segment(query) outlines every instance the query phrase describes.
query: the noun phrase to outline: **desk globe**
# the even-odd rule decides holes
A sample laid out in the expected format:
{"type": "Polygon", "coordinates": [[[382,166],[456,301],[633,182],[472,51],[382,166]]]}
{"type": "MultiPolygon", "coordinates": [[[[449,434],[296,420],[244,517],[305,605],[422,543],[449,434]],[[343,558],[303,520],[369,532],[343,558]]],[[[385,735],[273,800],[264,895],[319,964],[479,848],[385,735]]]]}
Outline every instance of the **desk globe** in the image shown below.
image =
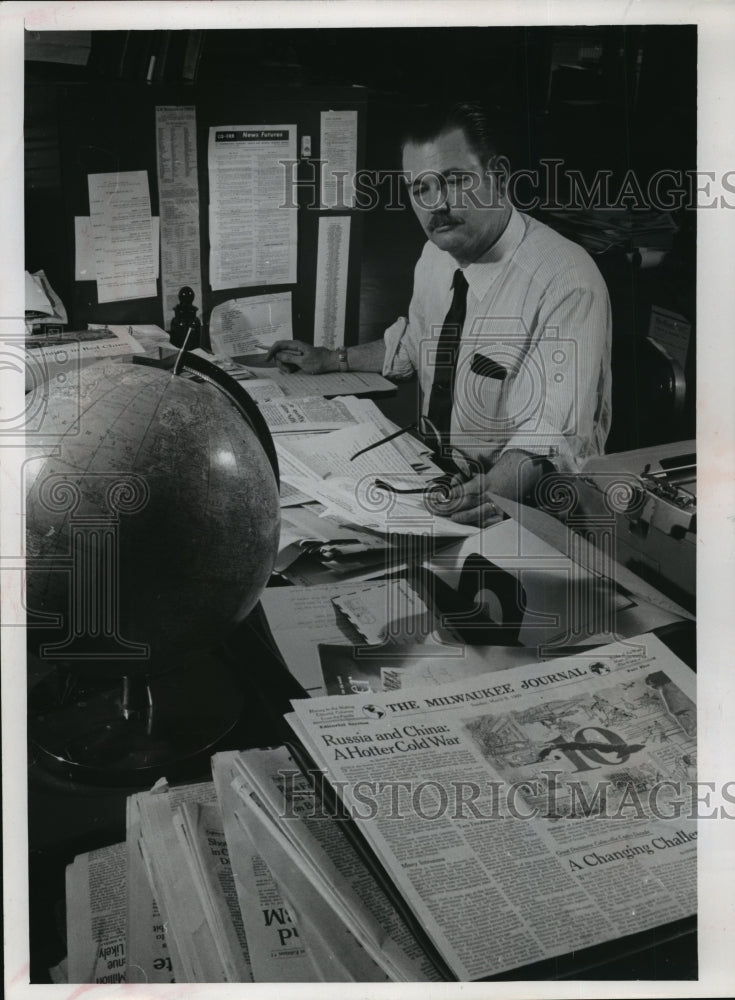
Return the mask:
{"type": "Polygon", "coordinates": [[[256,405],[238,383],[204,360],[185,353],[173,372],[128,361],[99,362],[48,388],[41,432],[30,441],[25,471],[29,665],[48,674],[30,693],[29,734],[36,750],[74,776],[127,779],[203,753],[238,721],[243,701],[241,690],[211,654],[232,625],[252,611],[272,571],[278,547],[280,519],[278,469],[271,437],[256,405]]]}

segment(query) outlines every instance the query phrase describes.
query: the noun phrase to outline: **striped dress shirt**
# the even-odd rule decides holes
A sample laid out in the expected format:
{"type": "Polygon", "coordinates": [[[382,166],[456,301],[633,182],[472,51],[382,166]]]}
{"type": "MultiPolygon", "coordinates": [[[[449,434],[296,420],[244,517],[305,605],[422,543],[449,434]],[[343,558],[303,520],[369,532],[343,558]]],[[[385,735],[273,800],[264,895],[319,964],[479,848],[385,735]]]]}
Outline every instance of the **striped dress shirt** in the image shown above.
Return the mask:
{"type": "MultiPolygon", "coordinates": [[[[463,268],[468,283],[467,310],[457,361],[450,438],[457,460],[466,455],[489,469],[505,451],[514,449],[549,458],[558,471],[577,471],[589,457],[603,453],[611,418],[610,393],[611,312],[607,288],[597,268],[585,250],[539,222],[513,209],[507,227],[484,261],[463,268]]],[[[425,415],[433,381],[437,342],[452,299],[452,278],[457,265],[452,257],[428,241],[416,266],[408,319],[401,318],[385,332],[386,353],[383,374],[401,380],[418,373],[425,415]]]]}

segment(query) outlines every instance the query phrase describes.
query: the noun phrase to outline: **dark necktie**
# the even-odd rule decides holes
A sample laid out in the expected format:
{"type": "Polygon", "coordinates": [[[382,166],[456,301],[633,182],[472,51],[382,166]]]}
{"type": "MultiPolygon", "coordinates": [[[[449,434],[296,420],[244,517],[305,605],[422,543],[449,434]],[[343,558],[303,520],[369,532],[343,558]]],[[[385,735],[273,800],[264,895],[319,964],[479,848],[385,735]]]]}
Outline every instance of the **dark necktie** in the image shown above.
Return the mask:
{"type": "Polygon", "coordinates": [[[466,314],[467,282],[461,269],[457,269],[454,274],[452,285],[453,289],[453,299],[445,318],[437,345],[434,378],[430,395],[427,417],[438,433],[439,444],[448,443],[454,394],[453,390],[460,339],[466,314]]]}

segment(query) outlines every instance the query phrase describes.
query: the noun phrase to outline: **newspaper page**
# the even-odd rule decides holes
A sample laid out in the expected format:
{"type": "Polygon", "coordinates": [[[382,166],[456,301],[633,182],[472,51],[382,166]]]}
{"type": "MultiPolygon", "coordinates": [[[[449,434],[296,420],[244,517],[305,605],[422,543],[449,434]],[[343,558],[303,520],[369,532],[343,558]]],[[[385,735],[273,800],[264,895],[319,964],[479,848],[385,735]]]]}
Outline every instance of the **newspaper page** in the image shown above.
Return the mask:
{"type": "Polygon", "coordinates": [[[313,982],[321,979],[302,938],[298,922],[293,919],[276,884],[260,854],[236,816],[241,801],[232,787],[232,782],[237,776],[235,765],[236,751],[217,753],[212,757],[212,770],[223,821],[223,826],[248,944],[254,982],[313,982]]]}
{"type": "Polygon", "coordinates": [[[317,971],[320,980],[326,982],[369,982],[384,981],[388,978],[382,968],[376,963],[357,937],[352,934],[330,899],[324,899],[323,882],[312,872],[306,871],[303,860],[284,837],[278,826],[268,819],[261,801],[243,778],[232,783],[242,803],[235,815],[249,838],[258,845],[261,855],[300,929],[301,934],[317,971]]]}
{"type": "Polygon", "coordinates": [[[173,819],[190,867],[193,882],[202,900],[208,923],[229,982],[248,982],[253,980],[245,932],[234,883],[220,809],[216,803],[201,803],[183,802],[176,811],[173,819]]]}
{"type": "Polygon", "coordinates": [[[475,980],[690,916],[696,911],[696,814],[691,789],[696,774],[695,676],[655,636],[647,635],[569,657],[430,688],[296,701],[289,721],[315,762],[339,786],[344,803],[399,890],[459,980],[475,980]]]}
{"type": "Polygon", "coordinates": [[[197,783],[169,788],[163,779],[151,791],[135,795],[139,811],[141,834],[139,844],[153,893],[161,913],[174,976],[176,982],[223,982],[220,963],[214,947],[207,939],[202,907],[192,885],[173,822],[173,812],[185,801],[215,801],[216,795],[212,782],[197,783]]]}
{"type": "Polygon", "coordinates": [[[320,396],[312,396],[268,401],[260,404],[260,410],[272,434],[288,432],[312,433],[332,431],[348,426],[356,426],[363,418],[363,408],[354,404],[363,403],[355,397],[345,397],[329,400],[320,396]]]}
{"type": "Polygon", "coordinates": [[[128,797],[126,805],[127,917],[127,958],[126,981],[132,983],[170,983],[175,981],[172,960],[166,938],[164,922],[151,888],[140,847],[141,823],[138,795],[128,797]]]}
{"type": "Polygon", "coordinates": [[[125,843],[121,843],[77,856],[66,871],[68,983],[125,983],[126,949],[125,931],[126,909],[125,843]]]}
{"type": "Polygon", "coordinates": [[[296,161],[296,124],[211,127],[209,131],[208,164],[210,187],[209,228],[210,256],[210,283],[213,290],[259,285],[294,284],[297,279],[297,206],[284,203],[288,173],[283,163],[296,161]]]}
{"type": "Polygon", "coordinates": [[[314,792],[307,778],[302,775],[285,747],[272,749],[244,751],[237,757],[237,766],[262,803],[261,816],[269,816],[271,827],[262,821],[271,839],[284,838],[286,851],[291,846],[298,867],[319,889],[365,949],[393,980],[402,981],[436,980],[441,977],[380,884],[362,862],[355,847],[343,833],[339,822],[323,814],[315,816],[314,792]]]}

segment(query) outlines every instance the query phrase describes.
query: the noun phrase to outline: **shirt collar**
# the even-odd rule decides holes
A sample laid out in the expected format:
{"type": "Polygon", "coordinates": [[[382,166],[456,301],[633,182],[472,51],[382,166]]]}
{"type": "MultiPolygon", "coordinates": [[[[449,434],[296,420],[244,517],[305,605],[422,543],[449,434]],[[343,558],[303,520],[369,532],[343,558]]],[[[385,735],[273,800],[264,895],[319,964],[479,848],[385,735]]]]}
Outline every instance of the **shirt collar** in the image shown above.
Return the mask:
{"type": "Polygon", "coordinates": [[[511,205],[511,213],[505,229],[499,238],[489,251],[486,260],[482,262],[469,264],[463,270],[468,285],[474,296],[478,299],[482,299],[489,290],[490,286],[521,242],[525,234],[526,228],[523,216],[511,205]]]}

